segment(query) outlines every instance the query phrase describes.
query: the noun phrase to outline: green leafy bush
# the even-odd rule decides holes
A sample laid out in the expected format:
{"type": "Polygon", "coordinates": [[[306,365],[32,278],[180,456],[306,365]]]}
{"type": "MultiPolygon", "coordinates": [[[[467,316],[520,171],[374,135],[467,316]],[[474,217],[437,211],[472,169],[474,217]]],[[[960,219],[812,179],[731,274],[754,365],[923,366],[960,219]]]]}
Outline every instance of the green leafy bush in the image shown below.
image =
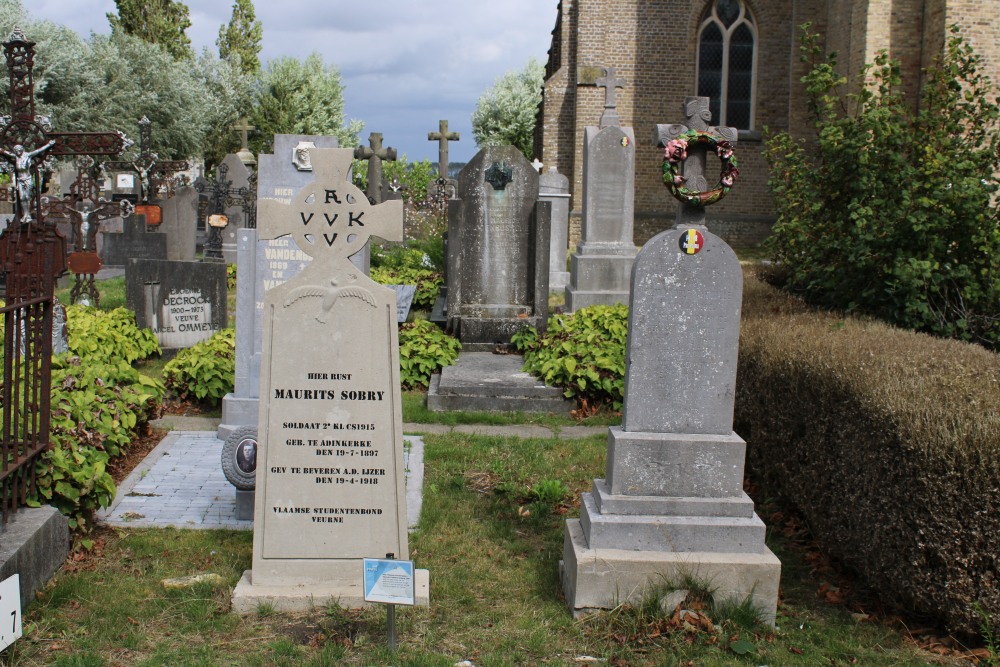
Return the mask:
{"type": "Polygon", "coordinates": [[[160,347],[154,334],[148,329],[140,329],[136,326],[134,314],[129,310],[121,307],[110,311],[103,311],[87,306],[74,305],[67,308],[68,347],[72,354],[86,360],[89,363],[99,361],[123,361],[130,363],[160,353],[160,347]]]}
{"type": "Polygon", "coordinates": [[[236,288],[237,282],[237,264],[227,264],[227,288],[231,290],[236,288]]]}
{"type": "Polygon", "coordinates": [[[183,399],[192,398],[214,405],[218,404],[223,396],[233,391],[235,379],[235,330],[230,328],[221,330],[209,338],[179,352],[164,368],[164,379],[166,387],[183,399]]]}
{"type": "Polygon", "coordinates": [[[540,337],[534,328],[524,329],[513,336],[512,342],[524,356],[524,369],[551,385],[564,388],[564,395],[569,398],[587,399],[591,404],[610,403],[617,411],[622,406],[628,319],[628,307],[618,304],[613,306],[592,306],[582,309],[571,315],[560,314],[549,317],[547,333],[540,337]]]}
{"type": "Polygon", "coordinates": [[[444,279],[441,274],[430,269],[403,267],[398,268],[376,267],[371,268],[371,278],[378,283],[386,285],[417,285],[412,307],[418,310],[432,310],[444,279]]]}
{"type": "Polygon", "coordinates": [[[93,511],[109,505],[114,496],[115,486],[105,467],[111,459],[125,454],[139,426],[154,415],[164,392],[163,384],[138,372],[130,363],[159,352],[159,346],[151,331],[137,329],[132,312],[121,308],[105,313],[91,307],[71,306],[67,308],[69,352],[54,357],[52,363],[50,430],[51,447],[36,464],[37,496],[29,499],[29,504],[49,503],[65,514],[74,530],[88,531],[93,511]]]}
{"type": "Polygon", "coordinates": [[[1000,217],[995,201],[1000,186],[1000,135],[995,88],[981,72],[981,60],[953,29],[941,61],[927,73],[916,113],[914,101],[903,96],[899,66],[882,53],[858,75],[857,92],[844,98],[840,91],[848,80],[837,73],[833,55],[825,61],[815,36],[805,34],[803,60],[815,63],[803,80],[816,136],[815,143],[806,144],[782,132],[770,138],[766,150],[778,219],[768,243],[784,274],[785,287],[817,305],[870,314],[902,327],[977,342],[996,348],[1000,345],[1000,217]]]}
{"type": "Polygon", "coordinates": [[[461,348],[460,342],[433,324],[425,320],[420,320],[401,325],[399,331],[400,380],[403,388],[419,388],[428,386],[432,374],[441,368],[455,363],[461,348]]]}

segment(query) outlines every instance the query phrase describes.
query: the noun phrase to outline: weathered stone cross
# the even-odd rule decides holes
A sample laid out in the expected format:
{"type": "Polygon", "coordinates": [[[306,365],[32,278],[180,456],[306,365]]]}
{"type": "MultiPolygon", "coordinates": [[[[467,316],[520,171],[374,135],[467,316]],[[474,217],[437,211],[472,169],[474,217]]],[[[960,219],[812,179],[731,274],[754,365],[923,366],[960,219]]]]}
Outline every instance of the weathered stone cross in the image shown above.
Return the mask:
{"type": "Polygon", "coordinates": [[[368,161],[367,178],[367,196],[372,203],[377,204],[382,202],[382,160],[393,161],[397,159],[396,149],[391,147],[382,148],[383,137],[381,133],[371,132],[369,139],[369,147],[360,146],[354,149],[354,158],[368,161]]]}
{"type": "Polygon", "coordinates": [[[448,141],[460,141],[460,135],[456,132],[449,132],[448,126],[449,120],[439,120],[439,132],[428,132],[428,141],[439,141],[439,162],[438,166],[439,178],[444,179],[448,179],[449,169],[449,164],[448,141]]]}
{"type": "Polygon", "coordinates": [[[88,155],[114,155],[119,153],[129,144],[123,133],[52,133],[49,117],[35,115],[33,72],[34,42],[28,40],[20,29],[16,27],[3,45],[10,78],[10,115],[0,118],[0,153],[11,165],[13,171],[15,214],[20,221],[25,223],[41,218],[40,203],[40,165],[46,158],[88,155]]]}
{"type": "Polygon", "coordinates": [[[230,128],[241,132],[241,147],[237,154],[241,161],[246,165],[256,165],[256,159],[248,147],[248,131],[255,129],[255,126],[250,125],[247,119],[244,116],[239,122],[230,128]]]}
{"type": "Polygon", "coordinates": [[[147,204],[151,193],[154,197],[160,188],[175,172],[184,170],[188,168],[188,162],[183,160],[160,160],[157,154],[151,150],[151,121],[144,115],[139,122],[140,132],[140,148],[139,155],[132,161],[115,161],[107,162],[103,165],[106,170],[121,171],[132,171],[139,176],[140,184],[140,202],[147,204]]]}
{"type": "MultiPolygon", "coordinates": [[[[657,124],[656,135],[657,146],[664,148],[668,142],[690,129],[703,131],[711,134],[718,139],[728,141],[734,148],[737,142],[738,132],[736,128],[721,126],[708,126],[711,116],[708,97],[686,97],[683,105],[687,124],[657,124]]],[[[688,148],[688,156],[684,163],[685,185],[692,190],[701,191],[708,189],[708,181],[705,175],[708,150],[706,146],[690,144],[688,148]]],[[[705,208],[680,201],[677,211],[675,228],[705,225],[705,208]]]]}
{"type": "Polygon", "coordinates": [[[605,88],[605,107],[599,123],[600,129],[611,126],[620,126],[620,120],[616,108],[616,92],[618,88],[624,88],[626,84],[625,78],[616,76],[616,71],[614,67],[608,67],[604,69],[604,76],[597,78],[595,83],[599,87],[605,88]]]}

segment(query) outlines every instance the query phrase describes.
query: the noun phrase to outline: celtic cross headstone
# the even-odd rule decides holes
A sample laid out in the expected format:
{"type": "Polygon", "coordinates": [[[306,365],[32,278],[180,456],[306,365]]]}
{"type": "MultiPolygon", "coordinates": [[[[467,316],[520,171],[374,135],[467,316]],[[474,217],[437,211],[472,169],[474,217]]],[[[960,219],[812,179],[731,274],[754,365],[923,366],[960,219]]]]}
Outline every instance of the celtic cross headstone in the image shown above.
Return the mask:
{"type": "Polygon", "coordinates": [[[253,612],[261,600],[272,601],[277,609],[304,609],[334,600],[347,607],[363,604],[361,559],[391,553],[404,560],[408,553],[405,500],[395,292],[371,280],[349,260],[375,235],[390,241],[402,241],[403,205],[398,199],[375,205],[349,180],[352,149],[310,149],[314,178],[287,202],[260,199],[257,230],[262,240],[289,237],[314,260],[293,278],[266,291],[264,301],[264,334],[260,375],[259,432],[253,563],[234,593],[234,608],[241,613],[253,612]]]}

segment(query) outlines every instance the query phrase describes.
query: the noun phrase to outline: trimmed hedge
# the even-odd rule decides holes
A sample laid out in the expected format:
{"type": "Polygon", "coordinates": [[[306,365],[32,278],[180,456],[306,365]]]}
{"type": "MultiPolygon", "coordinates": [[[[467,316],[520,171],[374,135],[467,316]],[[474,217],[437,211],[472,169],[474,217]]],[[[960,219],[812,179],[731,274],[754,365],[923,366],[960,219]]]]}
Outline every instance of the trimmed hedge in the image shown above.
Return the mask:
{"type": "Polygon", "coordinates": [[[749,275],[745,285],[736,404],[736,431],[748,441],[748,464],[768,490],[780,494],[803,514],[823,549],[858,573],[889,604],[930,617],[951,632],[974,635],[985,623],[975,606],[987,613],[994,631],[1000,630],[1000,356],[980,347],[896,329],[882,323],[815,311],[749,275]]]}

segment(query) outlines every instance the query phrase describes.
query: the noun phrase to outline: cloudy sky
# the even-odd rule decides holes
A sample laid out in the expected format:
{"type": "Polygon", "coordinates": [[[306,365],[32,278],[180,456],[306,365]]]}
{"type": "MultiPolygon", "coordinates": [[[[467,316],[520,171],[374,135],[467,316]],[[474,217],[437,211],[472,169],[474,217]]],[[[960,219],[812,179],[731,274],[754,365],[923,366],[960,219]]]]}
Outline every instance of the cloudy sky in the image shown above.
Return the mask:
{"type": "MultiPolygon", "coordinates": [[[[340,69],[345,87],[346,117],[364,121],[363,144],[371,131],[383,133],[384,142],[412,161],[426,159],[437,162],[437,143],[427,141],[427,132],[438,130],[438,119],[449,119],[450,130],[460,132],[461,141],[449,145],[451,161],[468,161],[476,151],[469,121],[479,95],[507,71],[522,69],[531,56],[544,64],[556,15],[558,0],[343,0],[255,0],[255,11],[264,28],[262,62],[282,55],[303,58],[315,51],[340,69]]],[[[90,32],[109,33],[106,13],[116,11],[114,0],[21,0],[32,18],[64,24],[86,37],[90,32]]],[[[196,49],[213,48],[221,25],[229,21],[234,0],[187,0],[192,23],[187,33],[196,49]]]]}

